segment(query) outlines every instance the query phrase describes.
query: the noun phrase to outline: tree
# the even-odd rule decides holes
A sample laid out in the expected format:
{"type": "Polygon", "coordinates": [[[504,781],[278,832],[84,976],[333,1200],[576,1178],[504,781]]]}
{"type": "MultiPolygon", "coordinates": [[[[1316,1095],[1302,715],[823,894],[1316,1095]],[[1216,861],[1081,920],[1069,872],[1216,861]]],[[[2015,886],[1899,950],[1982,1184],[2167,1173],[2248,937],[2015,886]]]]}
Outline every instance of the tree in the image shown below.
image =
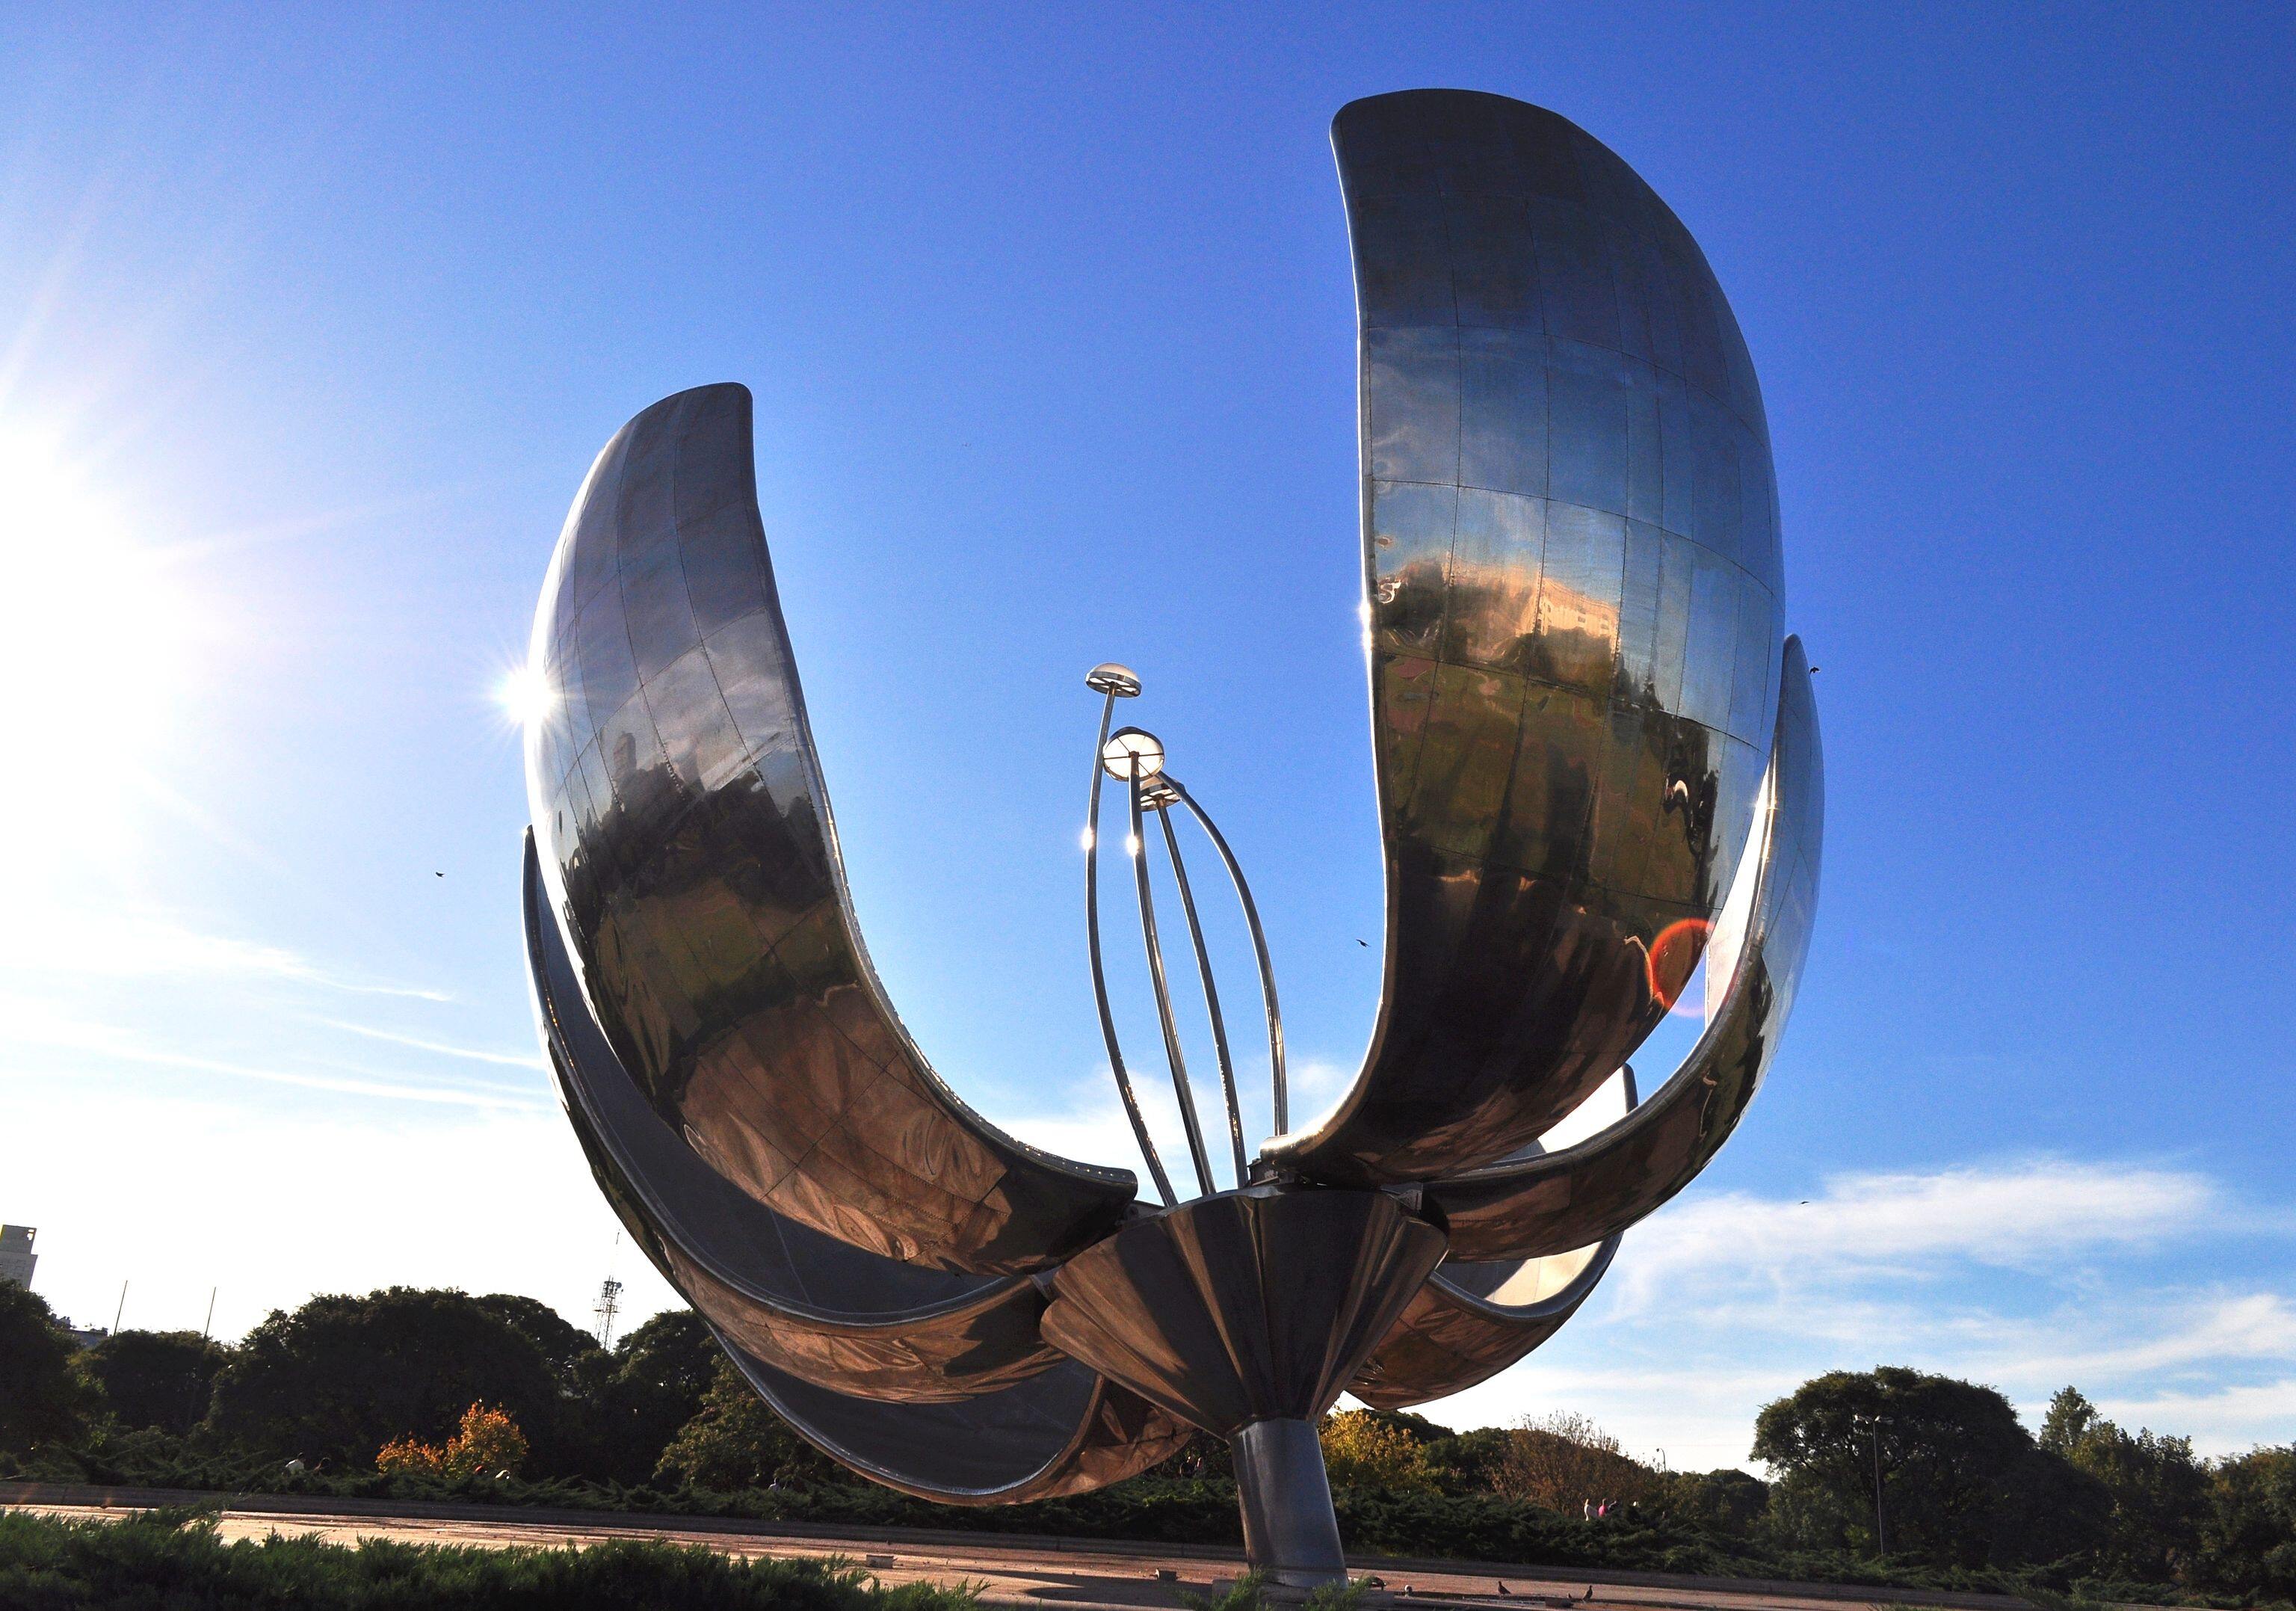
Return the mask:
{"type": "Polygon", "coordinates": [[[1201,1430],[1193,1431],[1178,1451],[1160,1469],[1164,1473],[1179,1479],[1233,1482],[1234,1475],[1233,1452],[1226,1440],[1201,1430]]]}
{"type": "Polygon", "coordinates": [[[1500,1474],[1513,1442],[1513,1431],[1504,1427],[1481,1427],[1435,1439],[1427,1445],[1423,1454],[1430,1474],[1441,1490],[1452,1493],[1496,1492],[1501,1489],[1500,1474]]]}
{"type": "Polygon", "coordinates": [[[229,1360],[232,1351],[193,1332],[125,1330],[101,1340],[83,1356],[86,1369],[102,1384],[108,1406],[120,1427],[131,1430],[156,1427],[179,1435],[189,1432],[207,1413],[215,1377],[229,1360]]]}
{"type": "Polygon", "coordinates": [[[691,1310],[672,1310],[658,1314],[626,1334],[614,1347],[618,1373],[626,1379],[642,1382],[690,1404],[687,1419],[713,1384],[724,1355],[704,1320],[691,1310]]]}
{"type": "Polygon", "coordinates": [[[1721,1469],[1701,1474],[1683,1474],[1672,1478],[1661,1496],[1669,1512],[1677,1519],[1730,1537],[1745,1538],[1767,1512],[1771,1485],[1740,1469],[1721,1469]]]}
{"type": "Polygon", "coordinates": [[[76,1368],[76,1346],[60,1327],[45,1300],[13,1281],[0,1282],[0,1450],[21,1454],[41,1445],[72,1442],[86,1430],[86,1419],[100,1403],[101,1391],[76,1368]]]}
{"type": "Polygon", "coordinates": [[[2193,1452],[2189,1438],[2158,1435],[2145,1428],[2132,1435],[2103,1416],[2079,1392],[2068,1385],[2053,1399],[2039,1440],[2041,1449],[2065,1459],[2100,1484],[2111,1500],[2107,1539],[2095,1564],[2105,1576],[2145,1582],[2163,1582],[2182,1577],[2191,1560],[2210,1508],[2210,1475],[2193,1452]]]}
{"type": "Polygon", "coordinates": [[[1892,1366],[1867,1373],[1832,1372],[1807,1382],[1792,1395],[1765,1407],[1758,1418],[1752,1455],[1784,1474],[1772,1504],[1789,1541],[1805,1545],[1880,1549],[1945,1566],[2013,1566],[2054,1560],[2102,1539],[2107,1502],[2099,1486],[2038,1446],[2004,1396],[1991,1388],[1892,1366]]]}
{"type": "Polygon", "coordinates": [[[517,1294],[485,1294],[472,1300],[479,1308],[504,1320],[533,1344],[545,1360],[557,1385],[559,1410],[545,1419],[532,1422],[534,1463],[541,1468],[562,1475],[616,1475],[615,1415],[610,1404],[617,1367],[614,1356],[601,1349],[592,1334],[573,1325],[540,1301],[517,1294]]]}
{"type": "Polygon", "coordinates": [[[1557,1411],[1541,1419],[1527,1419],[1513,1430],[1497,1467],[1500,1492],[1570,1516],[1584,1515],[1587,1507],[1643,1502],[1655,1496],[1660,1485],[1657,1472],[1625,1453],[1620,1442],[1581,1414],[1557,1411]]]}
{"type": "Polygon", "coordinates": [[[592,1399],[587,1423],[592,1436],[582,1469],[604,1479],[636,1484],[648,1479],[674,1436],[699,1413],[724,1355],[705,1323],[693,1311],[681,1310],[656,1315],[619,1339],[611,1357],[611,1371],[592,1399]]]}
{"type": "Polygon", "coordinates": [[[538,1300],[518,1295],[498,1293],[481,1295],[471,1300],[478,1308],[502,1319],[534,1344],[550,1366],[565,1394],[578,1396],[601,1375],[609,1360],[591,1334],[574,1326],[538,1300]]]}
{"type": "Polygon", "coordinates": [[[559,1377],[535,1341],[496,1312],[459,1291],[394,1287],[359,1296],[335,1295],[315,1297],[291,1314],[275,1311],[250,1334],[234,1359],[217,1377],[209,1424],[221,1434],[257,1450],[365,1467],[384,1444],[409,1437],[426,1443],[445,1441],[474,1401],[499,1405],[525,1427],[553,1427],[563,1415],[559,1377]]]}
{"type": "Polygon", "coordinates": [[[2200,1530],[2194,1574],[2204,1588],[2254,1599],[2296,1599],[2296,1444],[2261,1449],[2220,1462],[2212,1475],[2210,1513],[2200,1530]]]}
{"type": "Polygon", "coordinates": [[[2043,1450],[2062,1456],[2070,1456],[2101,1418],[2095,1406],[2070,1385],[2054,1396],[2045,1415],[2038,1443],[2043,1450]]]}
{"type": "Polygon", "coordinates": [[[1435,1492],[1436,1484],[1426,1465],[1424,1443],[1396,1418],[1368,1409],[1333,1412],[1324,1417],[1319,1436],[1329,1480],[1333,1485],[1398,1492],[1435,1492]]]}
{"type": "Polygon", "coordinates": [[[662,1481],[726,1491],[777,1484],[798,1485],[835,1476],[840,1468],[806,1443],[768,1407],[729,1361],[720,1358],[699,1413],[676,1435],[662,1455],[656,1475],[662,1481]]]}

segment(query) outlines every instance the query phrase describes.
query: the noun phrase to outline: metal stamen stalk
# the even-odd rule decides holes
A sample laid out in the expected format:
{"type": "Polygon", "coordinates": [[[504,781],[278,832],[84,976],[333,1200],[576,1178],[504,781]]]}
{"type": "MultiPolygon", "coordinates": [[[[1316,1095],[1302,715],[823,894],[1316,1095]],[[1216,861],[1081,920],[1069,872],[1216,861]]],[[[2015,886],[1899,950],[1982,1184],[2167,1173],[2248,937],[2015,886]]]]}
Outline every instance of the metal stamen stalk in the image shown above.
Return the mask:
{"type": "Polygon", "coordinates": [[[1105,695],[1099,736],[1095,747],[1087,818],[1086,916],[1090,972],[1099,1017],[1113,1076],[1124,1110],[1163,1204],[1175,1206],[1177,1198],[1145,1123],[1124,1062],[1105,986],[1097,901],[1100,807],[1103,768],[1102,751],[1108,740],[1115,698],[1136,695],[1140,684],[1127,669],[1111,663],[1094,668],[1086,685],[1105,695]]]}
{"type": "Polygon", "coordinates": [[[1130,832],[1144,945],[1172,1076],[1191,1156],[1203,1196],[1216,1191],[1177,1028],[1156,927],[1147,862],[1141,793],[1141,758],[1136,753],[1131,759],[1128,793],[1130,832]]]}
{"type": "Polygon", "coordinates": [[[1235,1185],[1241,1188],[1248,1180],[1248,1168],[1236,1079],[1213,971],[1176,834],[1169,818],[1168,805],[1179,797],[1176,783],[1170,791],[1160,791],[1152,803],[1160,821],[1198,965],[1223,1088],[1230,1129],[1235,1185]]]}
{"type": "Polygon", "coordinates": [[[1220,854],[1240,899],[1254,948],[1262,988],[1270,1051],[1274,1125],[1276,1135],[1289,1133],[1288,1103],[1283,1027],[1270,957],[1259,916],[1240,864],[1210,816],[1177,780],[1166,777],[1174,793],[1188,808],[1220,854]]]}

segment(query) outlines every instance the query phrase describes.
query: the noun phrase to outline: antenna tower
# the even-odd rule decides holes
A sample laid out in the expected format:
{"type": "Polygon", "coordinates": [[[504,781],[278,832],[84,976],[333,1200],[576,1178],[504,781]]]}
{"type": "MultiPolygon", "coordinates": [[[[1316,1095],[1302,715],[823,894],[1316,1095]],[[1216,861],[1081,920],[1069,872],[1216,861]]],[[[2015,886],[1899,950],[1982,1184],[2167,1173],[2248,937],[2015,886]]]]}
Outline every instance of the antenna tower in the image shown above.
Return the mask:
{"type": "Polygon", "coordinates": [[[602,1349],[611,1347],[619,1295],[623,1289],[623,1284],[610,1276],[603,1282],[594,1310],[599,1344],[602,1349]]]}

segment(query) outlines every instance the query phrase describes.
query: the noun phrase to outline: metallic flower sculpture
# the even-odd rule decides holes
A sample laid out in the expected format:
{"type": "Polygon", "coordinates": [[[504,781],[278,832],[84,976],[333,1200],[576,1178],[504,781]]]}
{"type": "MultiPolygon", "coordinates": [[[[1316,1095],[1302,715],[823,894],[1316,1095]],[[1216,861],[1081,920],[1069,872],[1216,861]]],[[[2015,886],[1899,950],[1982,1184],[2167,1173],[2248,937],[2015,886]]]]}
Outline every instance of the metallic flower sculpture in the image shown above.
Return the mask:
{"type": "MultiPolygon", "coordinates": [[[[656,403],[612,439],[577,497],[543,588],[531,658],[561,697],[529,736],[528,947],[545,1037],[568,1113],[601,1186],[634,1236],[775,1409],[822,1449],[881,1483],[953,1503],[997,1503],[1086,1491],[1156,1465],[1201,1428],[1232,1445],[1251,1558],[1282,1582],[1311,1586],[1344,1574],[1316,1425],[1343,1390],[1380,1407],[1438,1399],[1503,1370],[1563,1324],[1604,1273],[1624,1230],[1688,1184],[1733,1131],[1778,1045],[1807,946],[1818,875],[1822,761],[1807,663],[1783,626],[1772,460],[1754,372],[1727,304],[1690,234],[1624,161],[1558,115],[1488,95],[1426,90],[1353,103],[1334,122],[1359,303],[1365,621],[1387,893],[1384,996],[1365,1066],[1332,1113],[1289,1129],[1275,988],[1259,952],[1281,1132],[1247,1160],[1226,1036],[1206,962],[1235,1184],[1219,1191],[1179,1054],[1144,867],[1151,816],[1183,881],[1170,813],[1193,812],[1242,892],[1234,859],[1148,735],[1108,721],[1138,679],[1109,664],[1093,782],[1123,785],[1141,909],[1199,1196],[1179,1201],[1138,1109],[1102,992],[1111,1059],[1158,1190],[1144,1204],[1132,1173],[1050,1156],[987,1123],[937,1078],[888,1001],[859,935],[756,505],[748,392],[707,386],[656,403]],[[1709,977],[1704,1032],[1681,1069],[1587,1138],[1549,1151],[1539,1139],[1594,1100],[1669,1009],[1703,957],[1709,977]]],[[[1094,983],[1100,985],[1098,834],[1090,859],[1094,983]]]]}

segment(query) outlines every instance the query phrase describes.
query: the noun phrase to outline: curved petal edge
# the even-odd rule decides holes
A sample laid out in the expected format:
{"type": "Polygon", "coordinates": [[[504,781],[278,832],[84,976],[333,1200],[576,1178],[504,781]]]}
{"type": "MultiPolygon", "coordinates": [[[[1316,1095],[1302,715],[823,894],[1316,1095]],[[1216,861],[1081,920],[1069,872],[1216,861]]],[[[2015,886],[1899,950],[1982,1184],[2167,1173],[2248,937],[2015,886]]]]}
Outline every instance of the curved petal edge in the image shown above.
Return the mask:
{"type": "Polygon", "coordinates": [[[563,919],[597,1023],[650,1106],[716,1174],[789,1220],[883,1256],[951,1270],[1008,1275],[1047,1268],[1116,1229],[1130,1214],[1136,1185],[1130,1172],[1066,1161],[1007,1136],[966,1106],[935,1074],[895,1015],[863,945],[757,507],[748,390],[727,383],[678,393],[638,414],[600,454],[572,506],[544,586],[529,661],[554,694],[551,713],[528,729],[528,790],[552,905],[563,919]]]}

